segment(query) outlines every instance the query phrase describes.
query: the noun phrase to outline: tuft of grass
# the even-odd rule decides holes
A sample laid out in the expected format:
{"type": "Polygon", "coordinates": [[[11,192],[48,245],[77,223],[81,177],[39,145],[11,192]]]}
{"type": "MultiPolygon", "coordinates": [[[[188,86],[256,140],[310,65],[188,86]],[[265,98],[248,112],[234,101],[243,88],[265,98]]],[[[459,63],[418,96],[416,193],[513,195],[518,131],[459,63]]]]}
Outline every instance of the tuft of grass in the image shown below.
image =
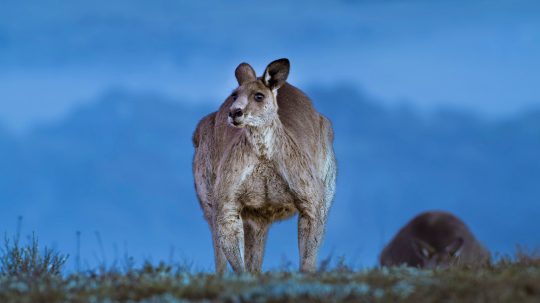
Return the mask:
{"type": "Polygon", "coordinates": [[[502,265],[512,265],[523,267],[533,266],[534,267],[540,267],[540,250],[536,249],[534,250],[530,250],[522,246],[518,245],[516,247],[516,251],[513,256],[511,255],[503,255],[498,258],[497,264],[502,265]]]}
{"type": "Polygon", "coordinates": [[[38,240],[34,234],[28,239],[28,244],[21,246],[18,239],[11,240],[5,235],[4,246],[0,251],[1,252],[0,261],[0,276],[21,277],[21,276],[38,278],[46,276],[59,276],[62,272],[64,266],[68,258],[68,256],[46,247],[40,251],[38,240]]]}

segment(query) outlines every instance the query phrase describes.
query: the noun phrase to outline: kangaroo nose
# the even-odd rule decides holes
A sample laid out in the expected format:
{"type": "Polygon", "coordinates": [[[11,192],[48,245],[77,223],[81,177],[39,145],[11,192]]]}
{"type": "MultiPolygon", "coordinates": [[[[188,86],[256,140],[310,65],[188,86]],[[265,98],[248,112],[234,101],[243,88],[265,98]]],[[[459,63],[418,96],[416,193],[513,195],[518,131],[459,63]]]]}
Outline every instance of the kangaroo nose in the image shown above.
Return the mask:
{"type": "Polygon", "coordinates": [[[242,109],[238,108],[230,110],[229,115],[229,117],[234,118],[239,117],[243,115],[243,113],[242,109]]]}

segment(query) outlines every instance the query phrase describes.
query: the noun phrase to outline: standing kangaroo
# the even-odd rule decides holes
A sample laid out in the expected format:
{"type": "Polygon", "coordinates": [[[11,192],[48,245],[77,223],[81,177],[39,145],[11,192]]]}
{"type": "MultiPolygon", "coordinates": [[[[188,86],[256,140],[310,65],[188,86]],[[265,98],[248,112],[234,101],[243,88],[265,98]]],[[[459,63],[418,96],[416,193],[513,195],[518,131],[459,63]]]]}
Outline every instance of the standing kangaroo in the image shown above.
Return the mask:
{"type": "Polygon", "coordinates": [[[227,259],[235,272],[257,272],[261,270],[266,239],[269,227],[272,222],[289,218],[298,212],[298,237],[300,257],[300,271],[310,272],[315,270],[318,250],[321,244],[328,213],[335,193],[336,164],[333,149],[333,133],[330,121],[316,111],[308,97],[298,89],[286,82],[290,65],[288,59],[279,59],[269,64],[260,79],[249,64],[243,63],[236,68],[235,75],[239,85],[225,101],[217,112],[211,113],[200,121],[192,137],[195,149],[193,170],[197,195],[206,220],[210,225],[214,248],[216,272],[220,274],[225,271],[227,259]]]}
{"type": "Polygon", "coordinates": [[[490,254],[476,239],[464,223],[451,213],[435,211],[422,213],[414,218],[400,230],[390,243],[385,247],[380,257],[380,263],[384,266],[391,266],[403,264],[414,267],[430,268],[439,267],[447,267],[451,265],[466,265],[483,264],[490,261],[490,254]]]}

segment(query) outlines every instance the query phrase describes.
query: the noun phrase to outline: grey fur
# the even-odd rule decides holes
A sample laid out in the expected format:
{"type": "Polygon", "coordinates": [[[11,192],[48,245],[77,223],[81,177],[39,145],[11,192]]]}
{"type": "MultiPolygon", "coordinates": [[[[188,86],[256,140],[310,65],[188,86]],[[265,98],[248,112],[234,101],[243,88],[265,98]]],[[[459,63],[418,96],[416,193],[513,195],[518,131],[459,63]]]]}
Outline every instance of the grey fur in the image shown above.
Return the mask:
{"type": "Polygon", "coordinates": [[[216,272],[224,273],[227,260],[235,272],[259,272],[261,268],[268,229],[272,222],[289,218],[299,212],[298,237],[300,256],[300,271],[315,271],[318,250],[321,244],[328,213],[335,191],[336,165],[333,148],[333,133],[330,121],[316,111],[308,97],[298,89],[286,82],[289,70],[289,60],[281,59],[269,64],[261,78],[256,78],[254,70],[246,63],[240,64],[234,73],[240,85],[217,111],[210,114],[200,121],[193,135],[195,151],[193,168],[196,190],[202,210],[212,232],[215,255],[216,272]]]}

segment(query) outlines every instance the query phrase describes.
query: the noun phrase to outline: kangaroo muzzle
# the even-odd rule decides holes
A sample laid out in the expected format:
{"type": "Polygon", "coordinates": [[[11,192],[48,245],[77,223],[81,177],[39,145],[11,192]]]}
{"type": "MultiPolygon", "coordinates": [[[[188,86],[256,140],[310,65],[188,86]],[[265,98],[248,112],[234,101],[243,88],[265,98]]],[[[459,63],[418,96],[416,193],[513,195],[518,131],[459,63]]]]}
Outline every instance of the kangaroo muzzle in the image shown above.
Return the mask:
{"type": "Polygon", "coordinates": [[[231,109],[229,112],[229,122],[235,126],[239,126],[243,123],[243,119],[244,115],[243,110],[239,108],[234,108],[236,109],[231,109]]]}

